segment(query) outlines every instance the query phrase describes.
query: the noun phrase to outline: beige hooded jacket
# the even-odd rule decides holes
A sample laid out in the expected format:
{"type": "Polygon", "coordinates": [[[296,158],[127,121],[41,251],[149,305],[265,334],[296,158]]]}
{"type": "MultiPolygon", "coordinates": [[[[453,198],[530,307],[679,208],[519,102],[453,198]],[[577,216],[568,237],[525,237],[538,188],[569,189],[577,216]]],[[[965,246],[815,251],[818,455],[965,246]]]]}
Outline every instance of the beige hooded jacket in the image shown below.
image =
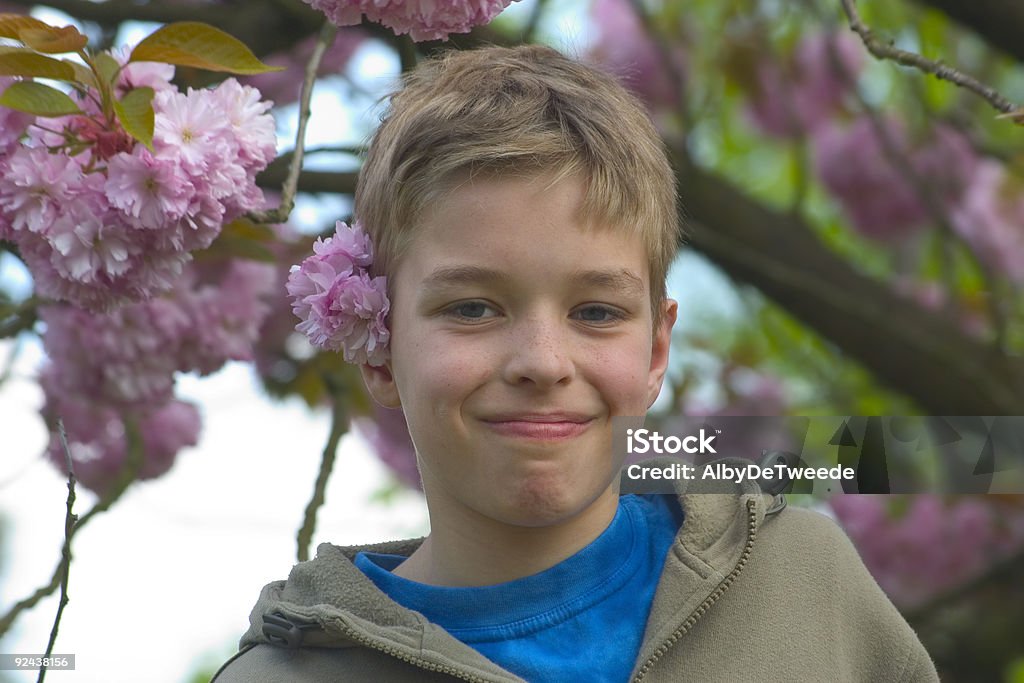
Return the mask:
{"type": "MultiPolygon", "coordinates": [[[[913,631],[871,577],[844,532],[831,519],[809,510],[786,508],[782,498],[762,493],[756,482],[733,483],[699,479],[675,485],[686,518],[666,559],[631,680],[648,683],[697,681],[918,682],[938,680],[934,664],[913,631]]],[[[250,616],[250,627],[240,641],[240,652],[223,665],[211,683],[316,682],[370,681],[436,683],[460,680],[492,683],[521,681],[420,615],[393,602],[351,563],[358,551],[409,555],[422,539],[344,548],[322,543],[315,559],[295,565],[288,579],[267,584],[250,616]]],[[[573,680],[573,662],[566,662],[566,680],[573,680]]],[[[623,478],[624,493],[632,483],[623,478]]]]}

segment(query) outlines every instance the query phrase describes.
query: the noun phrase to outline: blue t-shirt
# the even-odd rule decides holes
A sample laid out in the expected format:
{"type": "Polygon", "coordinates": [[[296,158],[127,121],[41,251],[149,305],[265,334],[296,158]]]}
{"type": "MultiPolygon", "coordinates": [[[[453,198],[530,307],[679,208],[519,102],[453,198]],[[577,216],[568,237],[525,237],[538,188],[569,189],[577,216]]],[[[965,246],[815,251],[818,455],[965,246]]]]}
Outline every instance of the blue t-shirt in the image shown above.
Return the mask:
{"type": "Polygon", "coordinates": [[[569,674],[579,680],[620,683],[627,680],[634,666],[664,560],[683,519],[676,497],[664,495],[640,496],[621,496],[619,507],[609,527],[588,546],[546,571],[509,582],[485,587],[437,587],[398,577],[390,572],[404,560],[402,556],[359,552],[355,565],[394,601],[421,614],[494,662],[532,683],[564,681],[569,674]]]}

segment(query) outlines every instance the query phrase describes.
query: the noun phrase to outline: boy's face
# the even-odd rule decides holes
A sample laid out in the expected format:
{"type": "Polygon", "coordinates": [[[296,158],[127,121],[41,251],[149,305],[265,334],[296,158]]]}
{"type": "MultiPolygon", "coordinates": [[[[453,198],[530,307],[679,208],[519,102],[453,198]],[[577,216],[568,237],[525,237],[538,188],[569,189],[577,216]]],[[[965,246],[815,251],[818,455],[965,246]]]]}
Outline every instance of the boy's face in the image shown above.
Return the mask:
{"type": "Polygon", "coordinates": [[[653,332],[647,257],[641,239],[608,229],[585,231],[576,214],[585,188],[578,178],[567,178],[545,191],[546,179],[484,179],[461,185],[426,213],[392,281],[391,360],[385,368],[362,367],[368,387],[381,404],[403,408],[416,449],[433,526],[467,518],[487,519],[515,526],[551,526],[603,511],[603,516],[614,513],[621,456],[612,454],[612,416],[643,416],[659,393],[667,361],[670,333],[676,314],[676,302],[664,302],[664,322],[653,332]]]}

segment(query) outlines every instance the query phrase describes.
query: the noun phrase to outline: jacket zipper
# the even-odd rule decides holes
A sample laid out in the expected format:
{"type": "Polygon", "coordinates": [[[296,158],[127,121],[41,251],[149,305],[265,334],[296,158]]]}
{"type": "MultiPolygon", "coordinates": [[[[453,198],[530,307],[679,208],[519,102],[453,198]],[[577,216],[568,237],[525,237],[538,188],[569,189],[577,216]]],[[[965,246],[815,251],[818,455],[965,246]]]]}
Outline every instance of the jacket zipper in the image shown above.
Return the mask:
{"type": "Polygon", "coordinates": [[[337,628],[352,640],[367,648],[373,649],[422,669],[445,674],[473,683],[488,683],[487,679],[463,672],[456,668],[433,663],[424,659],[412,657],[404,653],[386,646],[381,645],[365,637],[357,631],[346,625],[342,624],[337,628]]]}
{"type": "Polygon", "coordinates": [[[743,550],[739,560],[734,568],[705,600],[696,608],[676,631],[648,658],[632,680],[633,683],[638,683],[644,679],[659,659],[681,638],[689,632],[698,621],[733,583],[745,566],[750,557],[757,532],[755,505],[754,500],[747,500],[748,520],[748,536],[743,550]]]}

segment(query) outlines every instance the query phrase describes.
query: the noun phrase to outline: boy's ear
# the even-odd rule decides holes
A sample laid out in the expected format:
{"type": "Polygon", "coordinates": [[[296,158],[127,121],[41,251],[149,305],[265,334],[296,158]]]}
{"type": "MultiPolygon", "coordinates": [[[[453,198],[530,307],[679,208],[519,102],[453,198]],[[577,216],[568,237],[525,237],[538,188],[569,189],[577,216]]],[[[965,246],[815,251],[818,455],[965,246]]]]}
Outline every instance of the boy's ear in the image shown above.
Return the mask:
{"type": "Polygon", "coordinates": [[[373,366],[366,364],[360,365],[360,370],[364,383],[372,397],[377,403],[386,408],[400,408],[401,404],[395,380],[391,368],[389,360],[383,366],[373,366]]]}
{"type": "Polygon", "coordinates": [[[662,317],[660,325],[654,331],[652,342],[652,350],[648,384],[648,409],[653,405],[659,394],[662,386],[668,363],[672,329],[676,320],[678,311],[677,301],[667,298],[662,305],[662,317]]]}

